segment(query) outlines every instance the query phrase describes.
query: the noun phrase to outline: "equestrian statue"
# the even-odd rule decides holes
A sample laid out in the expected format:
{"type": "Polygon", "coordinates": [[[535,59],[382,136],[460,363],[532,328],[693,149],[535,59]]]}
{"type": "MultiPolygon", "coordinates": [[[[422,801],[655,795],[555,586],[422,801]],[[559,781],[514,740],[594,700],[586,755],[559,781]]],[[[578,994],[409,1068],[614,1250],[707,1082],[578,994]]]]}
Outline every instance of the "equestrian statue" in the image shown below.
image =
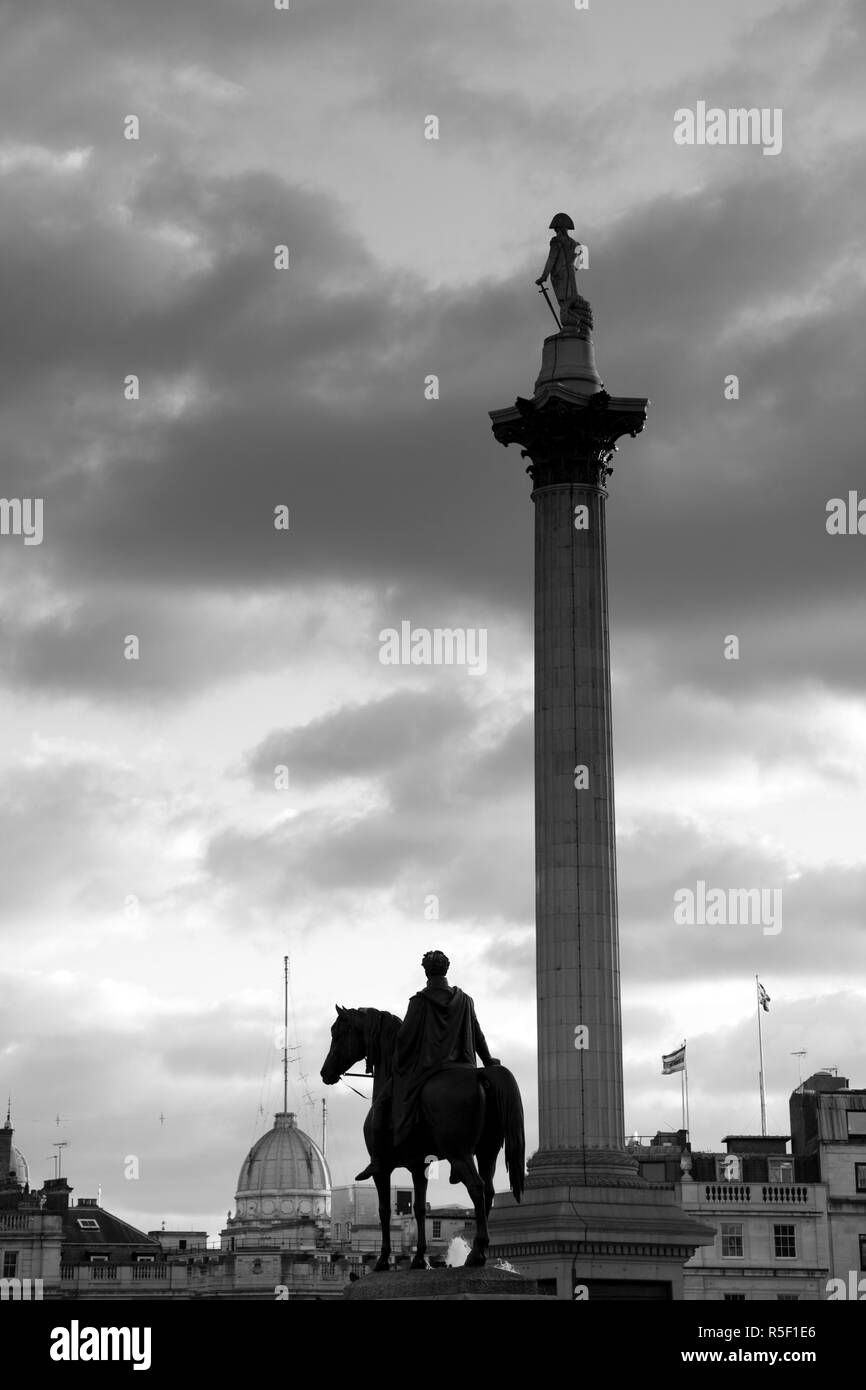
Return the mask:
{"type": "Polygon", "coordinates": [[[363,1058],[373,1079],[372,1105],[363,1125],[370,1162],[356,1180],[373,1179],[378,1193],[382,1244],[375,1271],[388,1270],[390,1259],[390,1177],[395,1168],[407,1168],[413,1180],[417,1246],[411,1268],[427,1268],[425,1220],[428,1165],[436,1158],[449,1161],[451,1183],[464,1183],[474,1207],[477,1231],[465,1265],[484,1266],[489,1240],[487,1219],[494,1199],[493,1180],[498,1153],[504,1147],[511,1192],[519,1203],[524,1189],[525,1147],[522,1101],[515,1077],[490,1053],[477,1019],[472,998],[448,982],[449,959],[439,950],[427,952],[422,960],[427,986],[411,998],[405,1019],[373,1008],[337,1008],[337,1017],[331,1029],[331,1046],[321,1070],[322,1082],[331,1086],[363,1058]]]}

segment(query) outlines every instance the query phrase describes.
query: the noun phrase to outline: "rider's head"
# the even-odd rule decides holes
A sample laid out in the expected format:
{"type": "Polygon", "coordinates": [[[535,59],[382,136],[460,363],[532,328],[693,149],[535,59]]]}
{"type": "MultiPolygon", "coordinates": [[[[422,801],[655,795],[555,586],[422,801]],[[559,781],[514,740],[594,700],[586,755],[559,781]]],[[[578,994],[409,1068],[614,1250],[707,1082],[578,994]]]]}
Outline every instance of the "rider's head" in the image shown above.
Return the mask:
{"type": "Polygon", "coordinates": [[[422,959],[422,966],[428,979],[436,977],[446,977],[450,964],[448,957],[442,952],[437,949],[426,953],[422,959]]]}

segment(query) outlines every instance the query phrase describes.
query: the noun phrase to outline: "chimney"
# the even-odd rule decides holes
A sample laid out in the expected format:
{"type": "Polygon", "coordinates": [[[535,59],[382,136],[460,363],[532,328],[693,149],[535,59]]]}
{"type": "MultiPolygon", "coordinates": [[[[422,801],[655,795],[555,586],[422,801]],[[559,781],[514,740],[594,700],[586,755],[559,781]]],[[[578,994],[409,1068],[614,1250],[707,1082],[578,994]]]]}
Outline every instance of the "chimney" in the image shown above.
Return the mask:
{"type": "Polygon", "coordinates": [[[849,1078],[841,1077],[829,1071],[822,1070],[813,1074],[802,1083],[802,1090],[820,1093],[826,1093],[849,1088],[849,1078]]]}
{"type": "Polygon", "coordinates": [[[44,1182],[43,1189],[46,1198],[45,1209],[52,1212],[65,1213],[69,1208],[72,1189],[65,1178],[48,1179],[44,1182]]]}

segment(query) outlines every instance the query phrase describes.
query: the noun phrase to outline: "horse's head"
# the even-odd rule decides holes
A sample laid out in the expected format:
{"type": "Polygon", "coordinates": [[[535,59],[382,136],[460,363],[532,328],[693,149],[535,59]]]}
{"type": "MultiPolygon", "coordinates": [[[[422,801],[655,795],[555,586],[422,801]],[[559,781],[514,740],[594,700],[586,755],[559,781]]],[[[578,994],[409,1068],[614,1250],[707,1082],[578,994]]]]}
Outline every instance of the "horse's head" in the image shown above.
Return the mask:
{"type": "Polygon", "coordinates": [[[337,1017],[331,1029],[331,1045],[320,1074],[325,1085],[334,1085],[346,1071],[366,1055],[366,1047],[364,1031],[357,1011],[336,1005],[337,1017]]]}

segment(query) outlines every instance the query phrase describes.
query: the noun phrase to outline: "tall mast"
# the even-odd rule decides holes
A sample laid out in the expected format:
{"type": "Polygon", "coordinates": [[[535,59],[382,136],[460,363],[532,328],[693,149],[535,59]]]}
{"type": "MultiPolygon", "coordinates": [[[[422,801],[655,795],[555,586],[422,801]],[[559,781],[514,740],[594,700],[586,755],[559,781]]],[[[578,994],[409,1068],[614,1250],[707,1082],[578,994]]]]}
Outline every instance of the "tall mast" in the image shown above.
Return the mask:
{"type": "Polygon", "coordinates": [[[767,1131],[766,1124],[766,1112],[764,1066],[761,1018],[761,1000],[759,980],[756,973],[756,993],[759,1051],[759,1080],[762,1136],[766,1136],[767,1131]]]}
{"type": "Polygon", "coordinates": [[[289,964],[289,958],[287,954],[284,958],[284,1037],[283,1060],[283,1113],[287,1113],[288,1107],[287,1097],[288,1087],[288,990],[289,964]]]}

